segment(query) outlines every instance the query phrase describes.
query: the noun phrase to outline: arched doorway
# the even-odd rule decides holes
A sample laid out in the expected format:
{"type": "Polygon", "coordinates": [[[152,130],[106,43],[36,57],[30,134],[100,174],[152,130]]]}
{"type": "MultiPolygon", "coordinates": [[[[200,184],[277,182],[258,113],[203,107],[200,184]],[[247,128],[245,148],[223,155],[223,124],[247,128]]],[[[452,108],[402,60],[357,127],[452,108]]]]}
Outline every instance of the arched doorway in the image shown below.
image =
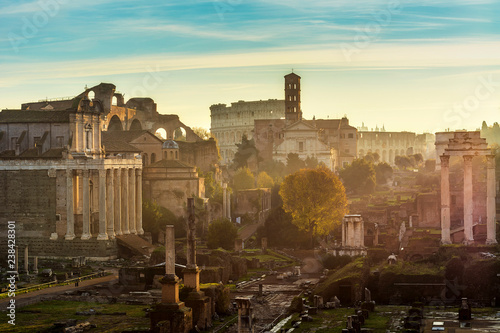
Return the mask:
{"type": "Polygon", "coordinates": [[[122,131],[123,129],[122,123],[120,119],[117,115],[114,115],[111,119],[108,126],[108,131],[122,131]]]}
{"type": "Polygon", "coordinates": [[[131,127],[130,125],[130,130],[142,130],[142,126],[141,123],[138,119],[134,119],[132,122],[131,127]]]}

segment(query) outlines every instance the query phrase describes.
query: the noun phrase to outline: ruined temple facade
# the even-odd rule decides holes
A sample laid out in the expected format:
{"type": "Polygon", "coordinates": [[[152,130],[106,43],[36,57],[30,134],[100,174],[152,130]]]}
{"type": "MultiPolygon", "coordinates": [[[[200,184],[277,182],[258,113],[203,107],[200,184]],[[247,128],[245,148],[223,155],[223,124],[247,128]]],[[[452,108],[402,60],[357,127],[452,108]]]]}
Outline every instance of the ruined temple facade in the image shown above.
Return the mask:
{"type": "MultiPolygon", "coordinates": [[[[139,155],[132,151],[118,156],[106,156],[106,148],[103,144],[101,133],[106,123],[106,113],[107,101],[94,96],[90,99],[85,91],[73,99],[57,103],[57,108],[47,102],[23,104],[21,110],[3,110],[0,114],[0,232],[6,235],[7,221],[15,221],[17,234],[16,245],[27,246],[40,257],[66,256],[64,257],[81,256],[100,258],[112,258],[117,256],[116,237],[133,234],[142,234],[142,163],[139,155]]],[[[3,237],[0,241],[3,247],[7,237],[3,237]]]]}

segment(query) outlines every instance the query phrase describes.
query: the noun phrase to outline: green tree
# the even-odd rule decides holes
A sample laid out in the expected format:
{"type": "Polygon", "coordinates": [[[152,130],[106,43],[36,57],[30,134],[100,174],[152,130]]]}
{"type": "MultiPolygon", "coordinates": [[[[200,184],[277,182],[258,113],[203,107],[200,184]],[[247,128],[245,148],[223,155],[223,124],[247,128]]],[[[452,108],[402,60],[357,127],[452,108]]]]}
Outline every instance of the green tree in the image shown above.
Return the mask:
{"type": "Polygon", "coordinates": [[[376,173],[372,163],[369,162],[364,159],[356,159],[349,165],[339,171],[339,174],[347,190],[357,193],[364,194],[369,194],[375,192],[376,178],[376,173]]]}
{"type": "Polygon", "coordinates": [[[387,163],[386,162],[382,162],[376,165],[375,164],[376,180],[377,184],[382,185],[386,184],[389,179],[392,178],[393,174],[393,170],[391,166],[387,163]]]}
{"type": "Polygon", "coordinates": [[[242,135],[242,142],[235,145],[238,147],[237,151],[234,156],[233,163],[233,168],[237,170],[241,168],[248,167],[248,161],[251,157],[255,158],[258,163],[259,161],[258,151],[255,145],[254,139],[248,140],[247,135],[242,135]]]}
{"type": "Polygon", "coordinates": [[[412,163],[412,160],[407,156],[396,156],[394,162],[396,166],[400,169],[404,169],[405,170],[412,167],[414,163],[412,163]]]}
{"type": "Polygon", "coordinates": [[[257,188],[271,188],[274,186],[274,182],[272,178],[265,172],[260,172],[258,175],[256,180],[257,184],[257,188]]]}
{"type": "Polygon", "coordinates": [[[286,166],[287,174],[291,174],[296,172],[306,167],[306,164],[304,160],[300,159],[299,155],[296,153],[289,153],[287,156],[287,162],[286,166]]]}
{"type": "Polygon", "coordinates": [[[258,238],[267,237],[269,247],[291,247],[296,248],[309,246],[310,241],[308,235],[300,230],[296,225],[292,223],[292,219],[291,215],[287,213],[280,207],[276,207],[271,210],[263,226],[259,227],[258,232],[258,238]]]}
{"type": "Polygon", "coordinates": [[[305,164],[306,168],[311,168],[309,169],[316,168],[319,164],[319,163],[316,157],[310,157],[308,156],[305,160],[305,164]]]}
{"type": "Polygon", "coordinates": [[[233,187],[235,190],[239,190],[250,189],[255,188],[255,180],[254,176],[250,170],[246,167],[244,167],[237,170],[233,177],[233,187]]]}
{"type": "Polygon", "coordinates": [[[367,161],[375,164],[379,162],[380,156],[377,152],[373,153],[372,152],[368,152],[363,158],[363,159],[367,160],[367,161]]]}
{"type": "Polygon", "coordinates": [[[283,200],[283,208],[285,212],[290,213],[293,219],[293,223],[301,230],[309,232],[311,240],[311,246],[312,248],[315,235],[325,235],[333,231],[336,225],[340,224],[343,217],[347,212],[347,201],[344,187],[338,178],[333,172],[326,168],[321,167],[314,169],[304,169],[297,172],[286,177],[281,185],[280,194],[283,200]]]}
{"type": "Polygon", "coordinates": [[[210,171],[206,173],[200,173],[200,176],[204,178],[205,190],[205,197],[210,198],[208,199],[212,202],[216,202],[222,204],[223,196],[223,191],[221,186],[220,183],[215,180],[214,172],[210,171]]]}
{"type": "Polygon", "coordinates": [[[282,177],[284,176],[286,167],[284,163],[280,161],[273,160],[271,159],[272,160],[267,160],[260,163],[259,166],[259,171],[264,172],[265,172],[272,178],[275,183],[281,183],[282,181],[282,177]]]}
{"type": "Polygon", "coordinates": [[[227,219],[217,219],[212,222],[209,226],[208,230],[207,243],[207,247],[211,249],[219,248],[220,247],[227,250],[231,250],[234,249],[234,245],[237,234],[237,228],[232,222],[227,219]]]}
{"type": "Polygon", "coordinates": [[[143,201],[142,217],[143,219],[143,227],[146,232],[150,232],[152,236],[153,243],[157,243],[160,230],[164,231],[166,225],[174,225],[175,229],[175,237],[183,237],[185,234],[185,223],[184,218],[175,216],[171,211],[166,208],[159,205],[155,202],[147,201],[143,201]]]}

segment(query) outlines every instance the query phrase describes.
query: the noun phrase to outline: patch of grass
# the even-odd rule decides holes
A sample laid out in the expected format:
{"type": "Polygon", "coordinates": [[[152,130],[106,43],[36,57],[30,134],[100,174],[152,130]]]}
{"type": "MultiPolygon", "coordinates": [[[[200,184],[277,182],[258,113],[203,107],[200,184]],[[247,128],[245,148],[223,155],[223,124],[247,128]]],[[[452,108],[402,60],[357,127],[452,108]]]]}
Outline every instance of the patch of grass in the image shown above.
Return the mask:
{"type": "Polygon", "coordinates": [[[48,301],[25,307],[17,310],[16,317],[16,325],[12,326],[5,321],[0,322],[0,332],[17,332],[21,333],[36,332],[43,332],[52,326],[54,322],[61,321],[65,321],[72,318],[77,319],[79,323],[87,321],[97,326],[96,331],[103,332],[120,332],[128,328],[139,327],[149,327],[149,319],[145,317],[144,309],[148,306],[142,305],[110,304],[104,304],[84,302],[66,301],[48,301]],[[105,314],[103,315],[83,316],[74,314],[78,311],[88,311],[92,309],[105,314]],[[106,315],[105,313],[125,312],[126,315],[117,316],[106,315]],[[28,313],[22,311],[36,311],[39,313],[28,313]]]}

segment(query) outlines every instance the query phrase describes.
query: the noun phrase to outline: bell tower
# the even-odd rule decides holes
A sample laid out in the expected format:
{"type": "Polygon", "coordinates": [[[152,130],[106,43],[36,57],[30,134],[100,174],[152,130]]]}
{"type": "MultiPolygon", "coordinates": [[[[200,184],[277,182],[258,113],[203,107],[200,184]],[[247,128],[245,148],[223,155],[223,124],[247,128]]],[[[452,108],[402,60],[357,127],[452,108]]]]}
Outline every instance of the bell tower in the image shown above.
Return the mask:
{"type": "Polygon", "coordinates": [[[284,76],[285,80],[285,110],[286,120],[292,123],[302,119],[302,113],[300,103],[300,79],[302,78],[293,72],[284,76]]]}

